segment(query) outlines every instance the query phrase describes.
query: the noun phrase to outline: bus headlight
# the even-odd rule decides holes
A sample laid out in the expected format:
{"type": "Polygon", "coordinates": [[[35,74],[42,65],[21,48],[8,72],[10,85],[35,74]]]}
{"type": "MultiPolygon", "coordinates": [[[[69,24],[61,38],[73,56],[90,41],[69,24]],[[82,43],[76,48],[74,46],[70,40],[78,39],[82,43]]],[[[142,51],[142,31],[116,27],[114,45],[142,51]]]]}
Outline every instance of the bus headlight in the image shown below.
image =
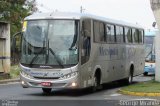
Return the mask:
{"type": "Polygon", "coordinates": [[[33,77],[23,71],[21,71],[21,74],[26,77],[29,78],[33,78],[33,77]]]}
{"type": "Polygon", "coordinates": [[[65,79],[70,78],[77,75],[79,73],[75,72],[71,72],[73,73],[70,73],[60,77],[60,79],[65,79]]]}

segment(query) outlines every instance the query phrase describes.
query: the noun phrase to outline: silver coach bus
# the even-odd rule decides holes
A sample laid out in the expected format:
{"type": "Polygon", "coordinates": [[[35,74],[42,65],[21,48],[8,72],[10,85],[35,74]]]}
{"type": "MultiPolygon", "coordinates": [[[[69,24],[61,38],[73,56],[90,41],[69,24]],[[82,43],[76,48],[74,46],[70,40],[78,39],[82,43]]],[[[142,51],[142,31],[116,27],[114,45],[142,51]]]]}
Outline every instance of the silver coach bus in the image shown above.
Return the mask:
{"type": "Polygon", "coordinates": [[[124,22],[100,17],[92,15],[85,14],[71,13],[60,13],[57,12],[49,14],[43,14],[41,13],[32,15],[25,18],[23,25],[23,33],[21,43],[21,59],[20,64],[21,70],[20,77],[22,86],[25,88],[31,87],[36,88],[42,88],[44,93],[50,93],[52,89],[79,89],[83,88],[92,87],[94,91],[99,88],[102,84],[122,79],[126,82],[131,83],[133,76],[135,76],[143,73],[145,56],[144,58],[144,32],[142,27],[124,22]]]}

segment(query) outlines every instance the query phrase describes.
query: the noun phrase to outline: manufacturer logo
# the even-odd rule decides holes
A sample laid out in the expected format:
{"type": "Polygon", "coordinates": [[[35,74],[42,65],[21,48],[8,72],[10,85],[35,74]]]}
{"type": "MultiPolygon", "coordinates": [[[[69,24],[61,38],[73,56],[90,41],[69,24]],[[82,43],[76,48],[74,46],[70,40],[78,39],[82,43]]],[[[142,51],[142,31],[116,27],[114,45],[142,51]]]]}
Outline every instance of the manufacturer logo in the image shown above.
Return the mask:
{"type": "Polygon", "coordinates": [[[44,73],[43,77],[45,77],[49,74],[48,73],[49,72],[44,73]]]}

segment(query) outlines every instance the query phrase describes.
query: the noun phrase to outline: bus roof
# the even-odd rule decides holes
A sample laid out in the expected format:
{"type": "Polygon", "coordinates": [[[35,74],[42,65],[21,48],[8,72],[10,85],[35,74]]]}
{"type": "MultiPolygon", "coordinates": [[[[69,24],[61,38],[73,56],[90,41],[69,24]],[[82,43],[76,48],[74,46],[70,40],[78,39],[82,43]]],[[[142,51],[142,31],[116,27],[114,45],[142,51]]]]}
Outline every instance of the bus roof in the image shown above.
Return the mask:
{"type": "Polygon", "coordinates": [[[101,21],[107,22],[109,23],[121,25],[131,27],[139,28],[143,29],[144,28],[139,25],[126,22],[120,20],[116,20],[102,17],[94,15],[81,13],[75,13],[59,12],[54,12],[52,13],[36,13],[25,18],[25,20],[31,20],[46,19],[78,19],[85,18],[89,18],[101,21]]]}

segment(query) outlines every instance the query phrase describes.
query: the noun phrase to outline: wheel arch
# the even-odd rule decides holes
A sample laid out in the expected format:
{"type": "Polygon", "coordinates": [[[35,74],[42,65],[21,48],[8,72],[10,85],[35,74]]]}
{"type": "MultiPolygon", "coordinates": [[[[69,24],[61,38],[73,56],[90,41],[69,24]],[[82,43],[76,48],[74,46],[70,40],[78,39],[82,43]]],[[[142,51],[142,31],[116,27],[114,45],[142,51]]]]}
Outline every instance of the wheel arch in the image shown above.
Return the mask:
{"type": "Polygon", "coordinates": [[[132,64],[130,65],[129,74],[131,74],[133,77],[134,75],[134,64],[132,64]]]}
{"type": "Polygon", "coordinates": [[[93,77],[97,76],[100,82],[101,85],[102,81],[102,70],[100,65],[97,65],[94,69],[94,71],[92,77],[93,77]]]}

